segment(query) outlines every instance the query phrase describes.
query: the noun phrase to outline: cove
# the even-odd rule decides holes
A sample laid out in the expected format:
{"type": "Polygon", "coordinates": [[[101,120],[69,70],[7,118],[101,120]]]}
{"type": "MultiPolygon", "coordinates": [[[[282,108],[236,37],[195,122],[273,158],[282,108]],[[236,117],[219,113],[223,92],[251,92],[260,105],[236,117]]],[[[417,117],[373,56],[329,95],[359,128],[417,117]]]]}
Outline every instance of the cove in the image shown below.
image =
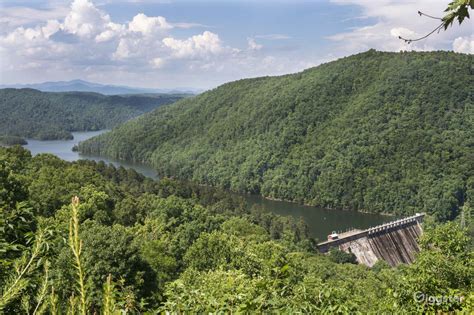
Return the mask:
{"type": "MultiPolygon", "coordinates": [[[[333,209],[325,209],[317,207],[301,205],[284,201],[269,200],[257,195],[238,194],[244,198],[250,206],[259,206],[276,214],[287,216],[292,216],[297,219],[302,218],[308,226],[311,236],[320,240],[325,240],[328,234],[333,231],[337,231],[341,232],[351,228],[355,228],[364,229],[387,222],[394,218],[383,215],[364,213],[352,211],[333,209]]],[[[86,155],[71,151],[73,147],[80,142],[103,133],[108,130],[100,130],[102,131],[80,132],[73,132],[74,140],[68,140],[40,141],[27,138],[28,144],[23,146],[27,149],[34,155],[42,153],[48,153],[53,154],[67,161],[75,161],[81,159],[100,161],[127,168],[131,168],[144,175],[151,178],[157,178],[157,174],[154,169],[146,165],[115,160],[103,157],[86,155]]]]}

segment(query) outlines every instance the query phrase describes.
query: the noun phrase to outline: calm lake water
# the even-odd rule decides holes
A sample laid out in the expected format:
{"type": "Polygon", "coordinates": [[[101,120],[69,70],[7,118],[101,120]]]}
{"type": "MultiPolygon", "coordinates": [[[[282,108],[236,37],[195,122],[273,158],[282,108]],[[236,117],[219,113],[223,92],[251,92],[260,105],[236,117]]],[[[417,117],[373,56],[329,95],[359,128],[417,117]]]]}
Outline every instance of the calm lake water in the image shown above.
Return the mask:
{"type": "MultiPolygon", "coordinates": [[[[334,231],[344,231],[350,228],[358,228],[363,229],[386,222],[390,221],[394,218],[380,215],[360,213],[355,211],[331,210],[315,207],[302,205],[281,201],[268,200],[260,196],[252,195],[242,195],[250,205],[257,205],[261,206],[267,210],[277,214],[298,218],[302,217],[309,227],[311,235],[320,240],[325,240],[327,235],[334,231]]],[[[74,140],[40,141],[28,139],[28,144],[23,147],[31,151],[33,155],[44,153],[51,153],[67,161],[72,161],[83,159],[101,161],[128,168],[132,168],[146,176],[153,178],[157,178],[156,172],[150,167],[144,165],[114,160],[102,157],[84,155],[72,151],[73,146],[80,142],[107,131],[97,131],[93,132],[73,132],[74,140]]]]}
{"type": "Polygon", "coordinates": [[[72,132],[74,139],[69,140],[40,141],[31,139],[27,139],[28,144],[24,146],[26,149],[30,150],[33,155],[36,155],[42,153],[50,153],[55,155],[66,161],[75,161],[80,159],[84,159],[98,161],[102,161],[113,164],[116,166],[122,166],[126,168],[133,168],[138,172],[148,177],[154,178],[158,177],[155,171],[150,167],[143,165],[110,159],[104,157],[85,155],[72,151],[72,148],[80,142],[101,134],[108,131],[106,130],[100,130],[102,131],[82,132],[72,132]]]}

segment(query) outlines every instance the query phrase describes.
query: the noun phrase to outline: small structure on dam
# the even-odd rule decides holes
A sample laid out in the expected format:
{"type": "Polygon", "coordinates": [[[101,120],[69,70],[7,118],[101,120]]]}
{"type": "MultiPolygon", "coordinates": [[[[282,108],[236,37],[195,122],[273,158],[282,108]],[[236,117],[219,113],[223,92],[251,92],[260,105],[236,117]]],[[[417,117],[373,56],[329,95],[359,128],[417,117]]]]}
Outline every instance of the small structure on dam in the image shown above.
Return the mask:
{"type": "Polygon", "coordinates": [[[377,226],[364,230],[354,230],[340,234],[331,234],[327,241],[318,244],[318,248],[320,252],[324,253],[328,252],[331,248],[336,247],[343,251],[353,253],[356,257],[358,262],[371,267],[379,260],[384,260],[393,267],[402,263],[412,263],[419,248],[417,241],[422,233],[422,224],[425,213],[417,213],[416,215],[377,226]]]}

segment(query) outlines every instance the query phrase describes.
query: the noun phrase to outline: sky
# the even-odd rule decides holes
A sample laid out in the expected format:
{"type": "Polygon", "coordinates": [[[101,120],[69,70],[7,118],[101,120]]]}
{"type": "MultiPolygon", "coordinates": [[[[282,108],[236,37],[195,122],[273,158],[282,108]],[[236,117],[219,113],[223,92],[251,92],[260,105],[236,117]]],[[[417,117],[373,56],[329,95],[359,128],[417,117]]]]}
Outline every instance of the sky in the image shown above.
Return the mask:
{"type": "Polygon", "coordinates": [[[0,84],[19,84],[80,79],[99,83],[154,88],[170,88],[187,87],[199,89],[208,89],[230,81],[251,77],[283,74],[297,72],[319,64],[371,49],[386,51],[415,50],[449,50],[474,54],[473,24],[470,20],[410,45],[398,39],[399,35],[411,38],[422,36],[436,27],[439,21],[418,16],[417,10],[440,17],[450,0],[271,0],[73,0],[0,0],[0,84]]]}

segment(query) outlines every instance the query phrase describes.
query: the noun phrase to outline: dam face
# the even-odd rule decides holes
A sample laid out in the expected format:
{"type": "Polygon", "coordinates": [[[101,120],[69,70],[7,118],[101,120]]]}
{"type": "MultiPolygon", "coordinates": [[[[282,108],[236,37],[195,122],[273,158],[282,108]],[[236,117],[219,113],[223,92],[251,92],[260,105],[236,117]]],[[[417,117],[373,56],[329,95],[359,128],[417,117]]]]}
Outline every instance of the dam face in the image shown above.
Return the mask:
{"type": "Polygon", "coordinates": [[[379,260],[383,260],[392,266],[395,266],[404,263],[408,264],[414,261],[416,253],[419,252],[419,247],[417,242],[422,233],[421,223],[425,214],[417,214],[417,215],[378,226],[361,231],[354,231],[342,234],[336,239],[328,241],[318,244],[319,251],[324,253],[329,251],[331,247],[336,247],[343,251],[353,253],[356,257],[358,262],[371,267],[379,260]]]}

